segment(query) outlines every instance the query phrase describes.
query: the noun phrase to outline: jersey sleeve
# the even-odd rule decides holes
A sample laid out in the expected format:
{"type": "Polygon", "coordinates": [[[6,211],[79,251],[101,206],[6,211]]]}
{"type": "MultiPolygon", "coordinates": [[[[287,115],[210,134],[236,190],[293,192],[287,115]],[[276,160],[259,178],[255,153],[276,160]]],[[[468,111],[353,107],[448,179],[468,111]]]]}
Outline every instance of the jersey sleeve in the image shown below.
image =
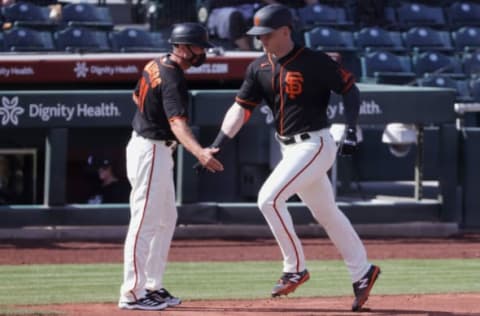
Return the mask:
{"type": "Polygon", "coordinates": [[[261,92],[258,81],[256,79],[256,73],[255,69],[257,68],[256,63],[251,63],[248,67],[245,76],[244,80],[238,93],[235,99],[236,102],[247,110],[251,111],[261,102],[262,98],[261,92]]]}
{"type": "Polygon", "coordinates": [[[327,55],[326,62],[326,71],[328,75],[328,83],[331,90],[338,94],[344,94],[348,92],[355,83],[355,78],[353,74],[344,68],[338,63],[329,57],[327,55]]]}
{"type": "Polygon", "coordinates": [[[160,86],[162,97],[163,105],[166,117],[169,119],[176,117],[187,117],[187,112],[188,92],[186,86],[185,80],[181,72],[175,69],[168,69],[164,68],[164,71],[162,75],[162,81],[160,86]]]}

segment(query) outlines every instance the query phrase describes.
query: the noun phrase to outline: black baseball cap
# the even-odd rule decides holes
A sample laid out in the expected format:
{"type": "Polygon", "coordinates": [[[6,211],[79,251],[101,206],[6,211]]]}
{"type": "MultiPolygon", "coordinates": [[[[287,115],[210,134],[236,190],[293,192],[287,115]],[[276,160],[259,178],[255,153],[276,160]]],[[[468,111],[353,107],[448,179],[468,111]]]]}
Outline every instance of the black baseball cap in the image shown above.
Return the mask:
{"type": "Polygon", "coordinates": [[[293,17],[291,12],[289,8],[283,5],[279,4],[272,4],[264,7],[257,11],[254,17],[254,25],[251,29],[247,31],[247,34],[255,36],[268,34],[283,26],[292,26],[293,22],[293,17]]]}
{"type": "Polygon", "coordinates": [[[92,155],[90,155],[87,159],[87,163],[89,167],[93,169],[106,168],[110,166],[112,166],[112,164],[111,160],[105,157],[96,157],[92,155]]]}

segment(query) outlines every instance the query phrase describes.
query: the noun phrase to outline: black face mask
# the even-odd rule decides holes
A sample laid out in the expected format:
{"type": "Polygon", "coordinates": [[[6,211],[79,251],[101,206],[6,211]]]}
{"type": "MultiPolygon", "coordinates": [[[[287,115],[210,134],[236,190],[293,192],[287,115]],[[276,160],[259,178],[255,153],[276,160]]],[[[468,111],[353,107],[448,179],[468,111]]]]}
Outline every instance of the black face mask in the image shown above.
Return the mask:
{"type": "Polygon", "coordinates": [[[189,59],[188,59],[191,65],[195,67],[199,67],[200,66],[205,62],[206,58],[206,53],[199,54],[195,54],[192,50],[190,46],[188,46],[189,51],[190,51],[193,56],[189,59]]]}

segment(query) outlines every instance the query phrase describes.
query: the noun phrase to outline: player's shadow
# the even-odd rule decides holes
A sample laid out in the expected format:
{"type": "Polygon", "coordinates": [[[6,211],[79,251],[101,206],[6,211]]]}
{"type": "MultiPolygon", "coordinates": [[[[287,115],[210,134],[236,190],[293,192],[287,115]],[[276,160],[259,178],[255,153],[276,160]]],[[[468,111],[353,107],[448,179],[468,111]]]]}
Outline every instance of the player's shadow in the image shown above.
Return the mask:
{"type": "Polygon", "coordinates": [[[477,313],[451,312],[428,310],[420,310],[412,309],[406,310],[384,309],[371,309],[365,308],[358,312],[353,312],[349,310],[334,308],[310,308],[260,307],[227,307],[201,306],[197,307],[177,306],[175,309],[176,312],[185,312],[185,315],[189,315],[189,313],[193,313],[201,315],[205,313],[213,313],[215,312],[227,314],[232,313],[241,313],[241,315],[279,315],[288,313],[290,315],[307,315],[311,316],[315,315],[342,316],[357,316],[362,315],[387,316],[404,315],[413,316],[417,315],[426,316],[474,316],[479,314],[477,313]]]}

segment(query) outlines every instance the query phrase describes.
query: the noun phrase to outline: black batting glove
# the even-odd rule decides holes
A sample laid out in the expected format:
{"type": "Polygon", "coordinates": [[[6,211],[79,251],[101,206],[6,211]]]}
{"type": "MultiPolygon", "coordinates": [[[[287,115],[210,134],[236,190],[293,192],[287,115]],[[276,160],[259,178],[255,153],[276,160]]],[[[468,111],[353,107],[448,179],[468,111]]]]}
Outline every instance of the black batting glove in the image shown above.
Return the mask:
{"type": "Polygon", "coordinates": [[[200,162],[196,161],[198,162],[194,164],[192,168],[193,168],[196,174],[200,174],[204,173],[207,170],[200,162]]]}
{"type": "MultiPolygon", "coordinates": [[[[231,138],[225,134],[220,130],[218,134],[213,142],[209,147],[212,148],[222,148],[231,138]]],[[[200,162],[196,162],[192,168],[194,169],[196,174],[200,174],[205,172],[207,170],[200,162]]]]}
{"type": "Polygon", "coordinates": [[[351,156],[355,152],[357,147],[357,143],[356,130],[353,128],[348,128],[346,132],[345,137],[341,145],[340,150],[340,155],[343,156],[351,156]]]}

